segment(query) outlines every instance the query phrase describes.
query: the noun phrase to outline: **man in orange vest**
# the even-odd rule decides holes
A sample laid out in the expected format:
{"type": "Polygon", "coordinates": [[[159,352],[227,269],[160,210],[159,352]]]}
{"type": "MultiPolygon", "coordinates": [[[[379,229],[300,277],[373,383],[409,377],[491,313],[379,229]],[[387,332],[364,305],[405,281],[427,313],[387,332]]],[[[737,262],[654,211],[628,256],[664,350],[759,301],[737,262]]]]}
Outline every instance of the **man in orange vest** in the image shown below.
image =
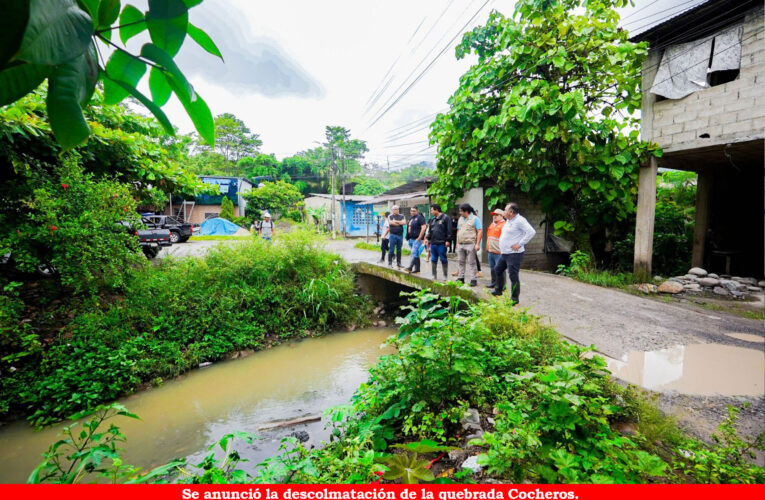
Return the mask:
{"type": "Polygon", "coordinates": [[[501,253],[499,245],[499,240],[502,229],[506,221],[504,217],[504,211],[498,208],[492,212],[493,222],[487,227],[487,245],[489,264],[491,272],[491,282],[486,288],[495,288],[497,283],[494,267],[501,257],[501,253]]]}

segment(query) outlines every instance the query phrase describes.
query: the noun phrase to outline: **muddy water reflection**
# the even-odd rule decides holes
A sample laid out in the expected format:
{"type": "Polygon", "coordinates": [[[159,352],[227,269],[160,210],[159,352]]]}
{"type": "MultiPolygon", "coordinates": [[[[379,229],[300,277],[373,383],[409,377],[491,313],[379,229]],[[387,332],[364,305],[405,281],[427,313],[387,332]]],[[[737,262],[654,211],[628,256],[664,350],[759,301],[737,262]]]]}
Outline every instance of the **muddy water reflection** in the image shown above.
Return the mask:
{"type": "Polygon", "coordinates": [[[765,395],[765,355],[762,351],[718,344],[695,344],[684,346],[678,346],[650,352],[630,352],[623,360],[607,359],[609,368],[615,377],[651,390],[672,391],[694,395],[725,395],[758,396],[765,395]]]}
{"type": "MultiPolygon", "coordinates": [[[[279,445],[280,437],[296,430],[307,430],[313,444],[329,437],[322,421],[278,430],[259,432],[258,427],[267,422],[321,413],[327,407],[347,402],[356,389],[366,378],[368,369],[385,351],[379,347],[392,332],[389,328],[334,334],[321,338],[309,339],[258,353],[244,359],[218,363],[167,383],[160,387],[125,398],[121,402],[141,417],[142,421],[120,418],[116,421],[128,439],[125,456],[126,463],[147,467],[160,465],[175,457],[190,456],[191,463],[198,463],[208,445],[233,429],[255,433],[261,437],[255,446],[240,450],[245,457],[255,463],[274,453],[279,445]]],[[[0,482],[24,482],[33,468],[40,462],[40,454],[55,440],[61,425],[36,433],[23,421],[0,428],[0,482]]]]}

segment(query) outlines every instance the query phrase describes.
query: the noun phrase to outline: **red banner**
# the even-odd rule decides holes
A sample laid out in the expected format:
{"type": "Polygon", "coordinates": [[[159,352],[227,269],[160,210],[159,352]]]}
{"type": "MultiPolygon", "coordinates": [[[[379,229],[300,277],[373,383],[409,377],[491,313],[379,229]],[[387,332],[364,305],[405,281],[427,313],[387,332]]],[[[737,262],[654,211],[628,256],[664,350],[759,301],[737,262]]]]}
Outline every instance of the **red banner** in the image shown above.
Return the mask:
{"type": "Polygon", "coordinates": [[[518,485],[394,485],[383,484],[379,485],[73,485],[0,485],[0,500],[22,500],[43,498],[47,500],[78,500],[92,498],[102,500],[151,500],[155,499],[184,500],[587,500],[610,499],[627,500],[648,498],[652,500],[691,498],[695,500],[742,500],[756,498],[765,498],[765,485],[518,485]]]}

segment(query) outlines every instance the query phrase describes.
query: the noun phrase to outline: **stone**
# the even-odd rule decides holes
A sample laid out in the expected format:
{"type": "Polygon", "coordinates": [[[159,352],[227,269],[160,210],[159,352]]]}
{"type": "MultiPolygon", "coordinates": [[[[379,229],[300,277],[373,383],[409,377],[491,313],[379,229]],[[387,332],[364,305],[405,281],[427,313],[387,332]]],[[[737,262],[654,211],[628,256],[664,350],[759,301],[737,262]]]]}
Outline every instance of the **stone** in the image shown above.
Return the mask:
{"type": "Polygon", "coordinates": [[[720,285],[728,289],[728,291],[741,291],[745,290],[746,286],[736,281],[732,280],[721,280],[720,285]]]}
{"type": "Polygon", "coordinates": [[[379,315],[382,310],[382,307],[378,306],[373,309],[373,314],[375,315],[379,315]]]}
{"type": "Polygon", "coordinates": [[[678,276],[676,277],[672,277],[668,279],[668,281],[672,281],[682,283],[684,282],[684,277],[682,276],[678,276]]]}
{"type": "Polygon", "coordinates": [[[665,279],[661,276],[657,276],[659,275],[653,277],[654,282],[655,281],[664,281],[665,279]]]}
{"type": "Polygon", "coordinates": [[[624,435],[630,436],[634,436],[637,432],[637,424],[630,422],[621,422],[614,425],[615,429],[624,435]]]}
{"type": "Polygon", "coordinates": [[[481,439],[485,431],[481,430],[470,434],[465,438],[467,443],[474,439],[481,439]]]}
{"type": "Polygon", "coordinates": [[[760,280],[757,284],[757,286],[762,287],[760,288],[765,288],[765,280],[761,281],[760,280]]]}
{"type": "Polygon", "coordinates": [[[653,294],[657,293],[658,289],[656,285],[648,283],[642,283],[637,286],[637,290],[645,294],[653,294]]]}
{"type": "Polygon", "coordinates": [[[469,454],[466,450],[460,448],[455,450],[449,451],[448,456],[450,461],[454,463],[458,463],[464,460],[469,454]]]}
{"type": "Polygon", "coordinates": [[[749,286],[748,288],[747,286],[747,291],[755,293],[758,293],[762,291],[762,288],[755,286],[749,286]]]}
{"type": "Polygon", "coordinates": [[[686,281],[690,281],[694,282],[698,281],[699,277],[695,275],[691,274],[687,274],[682,278],[686,281]]]}
{"type": "Polygon", "coordinates": [[[737,291],[730,291],[731,295],[737,298],[743,298],[745,294],[743,292],[737,291]]]}
{"type": "Polygon", "coordinates": [[[701,268],[697,267],[692,267],[688,272],[688,274],[697,276],[698,277],[703,277],[707,275],[707,271],[701,268]]]}
{"type": "Polygon", "coordinates": [[[723,296],[727,296],[729,293],[727,288],[719,287],[721,286],[717,286],[713,288],[713,293],[723,296]]]}
{"type": "Polygon", "coordinates": [[[683,284],[675,281],[668,280],[661,284],[658,288],[658,292],[663,293],[675,294],[683,292],[683,284]]]}
{"type": "Polygon", "coordinates": [[[696,283],[690,283],[692,284],[688,284],[684,285],[684,289],[687,291],[701,291],[701,285],[696,283]]]}
{"type": "Polygon", "coordinates": [[[376,326],[379,327],[386,327],[387,325],[386,321],[382,320],[380,320],[376,322],[376,326]]]}
{"type": "Polygon", "coordinates": [[[478,464],[478,455],[474,456],[469,456],[461,465],[462,468],[471,470],[474,473],[480,473],[484,467],[478,464]]]}
{"type": "Polygon", "coordinates": [[[302,443],[307,442],[310,438],[310,437],[309,433],[303,430],[299,430],[297,431],[293,431],[289,436],[291,437],[295,437],[298,441],[302,443]]]}
{"type": "Polygon", "coordinates": [[[706,277],[708,278],[719,279],[719,275],[718,275],[714,273],[709,273],[706,277]]]}
{"type": "Polygon", "coordinates": [[[463,428],[464,429],[469,432],[476,431],[483,431],[480,422],[480,415],[477,409],[469,408],[463,417],[460,422],[463,428]]]}
{"type": "Polygon", "coordinates": [[[488,417],[487,420],[488,424],[492,425],[493,427],[495,424],[495,419],[491,417],[488,417]]]}
{"type": "Polygon", "coordinates": [[[717,279],[708,277],[703,277],[705,278],[700,278],[698,281],[699,285],[706,287],[714,287],[719,285],[721,280],[717,279]]]}
{"type": "Polygon", "coordinates": [[[739,282],[740,283],[750,286],[754,286],[758,284],[757,279],[749,277],[751,278],[737,278],[739,279],[734,278],[734,280],[739,282]]]}

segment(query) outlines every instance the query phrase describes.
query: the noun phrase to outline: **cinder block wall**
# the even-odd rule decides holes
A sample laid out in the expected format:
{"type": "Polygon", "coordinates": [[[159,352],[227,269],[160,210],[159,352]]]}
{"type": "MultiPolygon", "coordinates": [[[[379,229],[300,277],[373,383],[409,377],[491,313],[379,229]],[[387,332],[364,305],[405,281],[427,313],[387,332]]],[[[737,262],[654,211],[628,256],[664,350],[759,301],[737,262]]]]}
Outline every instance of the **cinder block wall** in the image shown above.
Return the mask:
{"type": "MultiPolygon", "coordinates": [[[[765,137],[765,55],[764,8],[760,7],[746,14],[743,31],[740,74],[736,80],[693,93],[680,100],[663,100],[654,103],[652,123],[646,124],[652,132],[650,139],[669,152],[757,139],[765,137]],[[701,134],[709,134],[709,138],[701,138],[701,134]]],[[[646,65],[652,64],[652,58],[648,58],[646,65]]],[[[644,104],[649,102],[644,95],[644,104]]],[[[651,115],[645,113],[644,120],[651,115]]]]}

